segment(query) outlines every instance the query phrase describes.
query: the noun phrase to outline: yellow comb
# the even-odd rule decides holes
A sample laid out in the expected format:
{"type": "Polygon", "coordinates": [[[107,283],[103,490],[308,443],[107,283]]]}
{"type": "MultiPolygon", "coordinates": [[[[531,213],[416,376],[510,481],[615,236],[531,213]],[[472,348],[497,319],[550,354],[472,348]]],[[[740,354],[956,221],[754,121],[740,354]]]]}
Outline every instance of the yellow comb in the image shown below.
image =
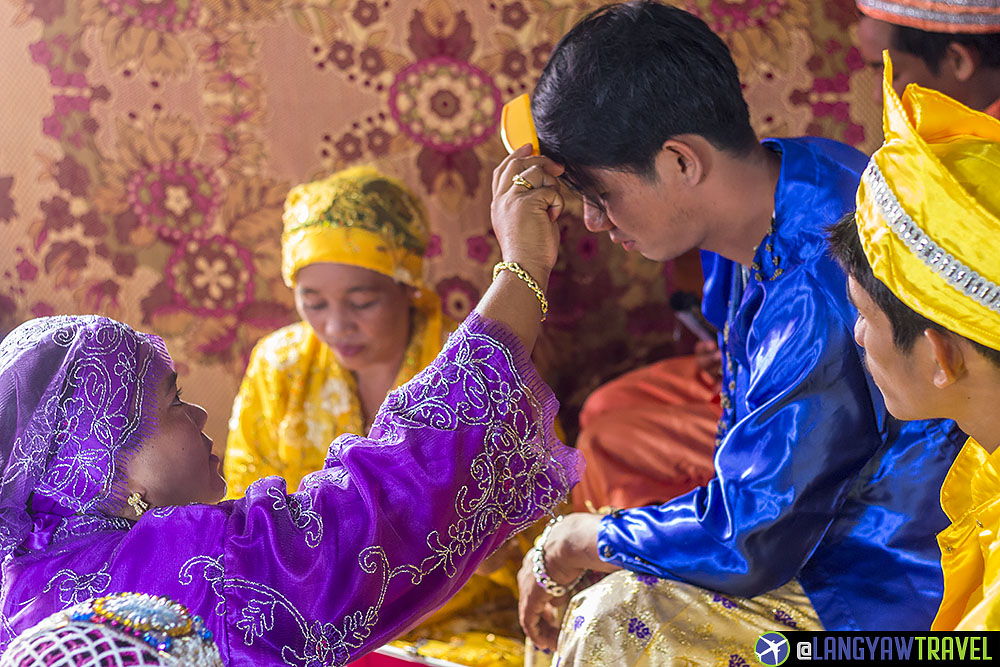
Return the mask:
{"type": "Polygon", "coordinates": [[[531,113],[529,94],[525,93],[511,100],[504,105],[501,116],[501,138],[508,153],[512,153],[521,146],[530,143],[532,147],[532,155],[540,155],[539,143],[531,113]]]}

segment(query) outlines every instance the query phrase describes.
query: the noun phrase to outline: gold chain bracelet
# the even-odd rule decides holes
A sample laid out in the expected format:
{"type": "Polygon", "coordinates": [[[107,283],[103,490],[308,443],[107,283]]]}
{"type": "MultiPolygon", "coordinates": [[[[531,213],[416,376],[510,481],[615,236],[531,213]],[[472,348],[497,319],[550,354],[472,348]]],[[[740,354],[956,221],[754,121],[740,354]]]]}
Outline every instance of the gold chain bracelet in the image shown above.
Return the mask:
{"type": "Polygon", "coordinates": [[[530,289],[534,292],[540,303],[541,313],[541,321],[544,322],[547,316],[548,304],[547,298],[536,281],[531,276],[531,275],[515,262],[508,262],[504,261],[496,264],[493,270],[493,279],[495,280],[501,271],[508,270],[512,272],[527,284],[530,289]]]}

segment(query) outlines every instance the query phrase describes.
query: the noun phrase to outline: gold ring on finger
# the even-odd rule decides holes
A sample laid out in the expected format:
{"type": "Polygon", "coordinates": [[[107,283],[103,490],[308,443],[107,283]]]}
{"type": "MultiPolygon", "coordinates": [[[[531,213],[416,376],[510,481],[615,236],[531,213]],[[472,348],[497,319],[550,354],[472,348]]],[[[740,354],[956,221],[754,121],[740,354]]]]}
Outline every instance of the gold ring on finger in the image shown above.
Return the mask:
{"type": "Polygon", "coordinates": [[[528,190],[534,189],[534,186],[519,173],[512,176],[512,182],[516,185],[520,186],[528,190]]]}

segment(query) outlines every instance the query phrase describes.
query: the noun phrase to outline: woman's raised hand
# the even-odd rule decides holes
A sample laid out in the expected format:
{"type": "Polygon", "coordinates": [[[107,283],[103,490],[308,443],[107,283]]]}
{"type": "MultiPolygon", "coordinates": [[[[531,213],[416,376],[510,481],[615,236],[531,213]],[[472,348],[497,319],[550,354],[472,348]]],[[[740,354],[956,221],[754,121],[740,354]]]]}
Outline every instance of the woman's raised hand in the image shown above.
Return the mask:
{"type": "Polygon", "coordinates": [[[557,177],[564,169],[546,157],[530,156],[530,147],[525,145],[510,155],[494,170],[493,179],[492,223],[504,261],[517,263],[530,277],[530,282],[511,271],[501,271],[475,309],[482,316],[504,322],[520,339],[526,350],[532,351],[544,311],[545,297],[549,276],[558,255],[559,230],[555,222],[563,210],[564,202],[560,193],[557,177]]]}
{"type": "Polygon", "coordinates": [[[520,264],[540,285],[545,285],[558,254],[559,230],[555,222],[564,208],[564,201],[559,188],[558,177],[563,171],[563,167],[543,156],[531,156],[530,145],[520,148],[502,161],[493,172],[493,198],[491,208],[492,225],[501,249],[503,260],[520,264]]]}

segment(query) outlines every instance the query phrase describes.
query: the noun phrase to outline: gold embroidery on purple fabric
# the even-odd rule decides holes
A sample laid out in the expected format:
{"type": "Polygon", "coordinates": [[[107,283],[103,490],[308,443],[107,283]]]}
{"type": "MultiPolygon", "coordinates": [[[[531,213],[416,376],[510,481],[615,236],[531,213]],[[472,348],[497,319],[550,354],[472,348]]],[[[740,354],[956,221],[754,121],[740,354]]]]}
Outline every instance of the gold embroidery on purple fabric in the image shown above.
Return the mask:
{"type": "Polygon", "coordinates": [[[323,539],[323,524],[322,517],[312,509],[312,498],[307,494],[283,494],[276,488],[270,487],[267,491],[268,496],[274,499],[272,507],[276,512],[287,510],[292,523],[297,529],[304,532],[306,545],[311,548],[316,548],[323,539]]]}
{"type": "MultiPolygon", "coordinates": [[[[403,440],[405,431],[419,429],[454,430],[462,425],[486,426],[485,450],[470,463],[474,484],[460,488],[454,503],[459,517],[444,533],[433,531],[425,538],[429,553],[421,562],[392,565],[384,548],[375,544],[360,551],[358,563],[362,570],[380,580],[372,585],[377,597],[369,607],[346,615],[339,625],[306,620],[293,603],[276,590],[262,584],[225,575],[223,559],[198,556],[184,563],[179,574],[180,584],[191,585],[195,568],[200,565],[217,598],[217,613],[233,614],[248,646],[274,628],[276,609],[284,609],[296,622],[304,642],[301,652],[286,644],[282,649],[282,658],[286,665],[326,664],[342,666],[351,660],[352,653],[362,646],[376,624],[390,581],[402,576],[415,586],[439,568],[450,578],[457,574],[456,558],[475,548],[506,522],[518,531],[533,523],[539,506],[551,507],[564,500],[568,472],[552,457],[544,439],[541,402],[518,373],[510,351],[490,336],[466,331],[464,335],[451,335],[441,354],[451,353],[454,362],[443,368],[431,366],[388,396],[372,427],[378,442],[386,445],[403,440]],[[226,609],[225,589],[251,593],[242,609],[226,609]],[[495,367],[497,353],[503,356],[507,371],[516,378],[516,384],[504,382],[495,367]],[[448,403],[450,389],[460,384],[464,398],[453,406],[448,403]]],[[[303,530],[320,517],[295,494],[279,497],[270,493],[277,511],[287,505],[294,524],[303,530]],[[291,498],[300,504],[294,510],[291,498]]],[[[343,475],[335,469],[327,469],[328,474],[310,474],[305,483],[306,489],[337,482],[343,475]]],[[[336,461],[339,450],[358,436],[342,436],[331,446],[328,461],[336,461]]],[[[317,546],[322,539],[322,524],[320,520],[313,538],[317,546]]]]}
{"type": "Polygon", "coordinates": [[[61,570],[52,577],[43,588],[42,592],[47,593],[51,591],[54,585],[58,590],[59,601],[66,606],[74,605],[104,593],[110,585],[111,579],[107,562],[97,573],[77,573],[70,569],[61,570]]]}

